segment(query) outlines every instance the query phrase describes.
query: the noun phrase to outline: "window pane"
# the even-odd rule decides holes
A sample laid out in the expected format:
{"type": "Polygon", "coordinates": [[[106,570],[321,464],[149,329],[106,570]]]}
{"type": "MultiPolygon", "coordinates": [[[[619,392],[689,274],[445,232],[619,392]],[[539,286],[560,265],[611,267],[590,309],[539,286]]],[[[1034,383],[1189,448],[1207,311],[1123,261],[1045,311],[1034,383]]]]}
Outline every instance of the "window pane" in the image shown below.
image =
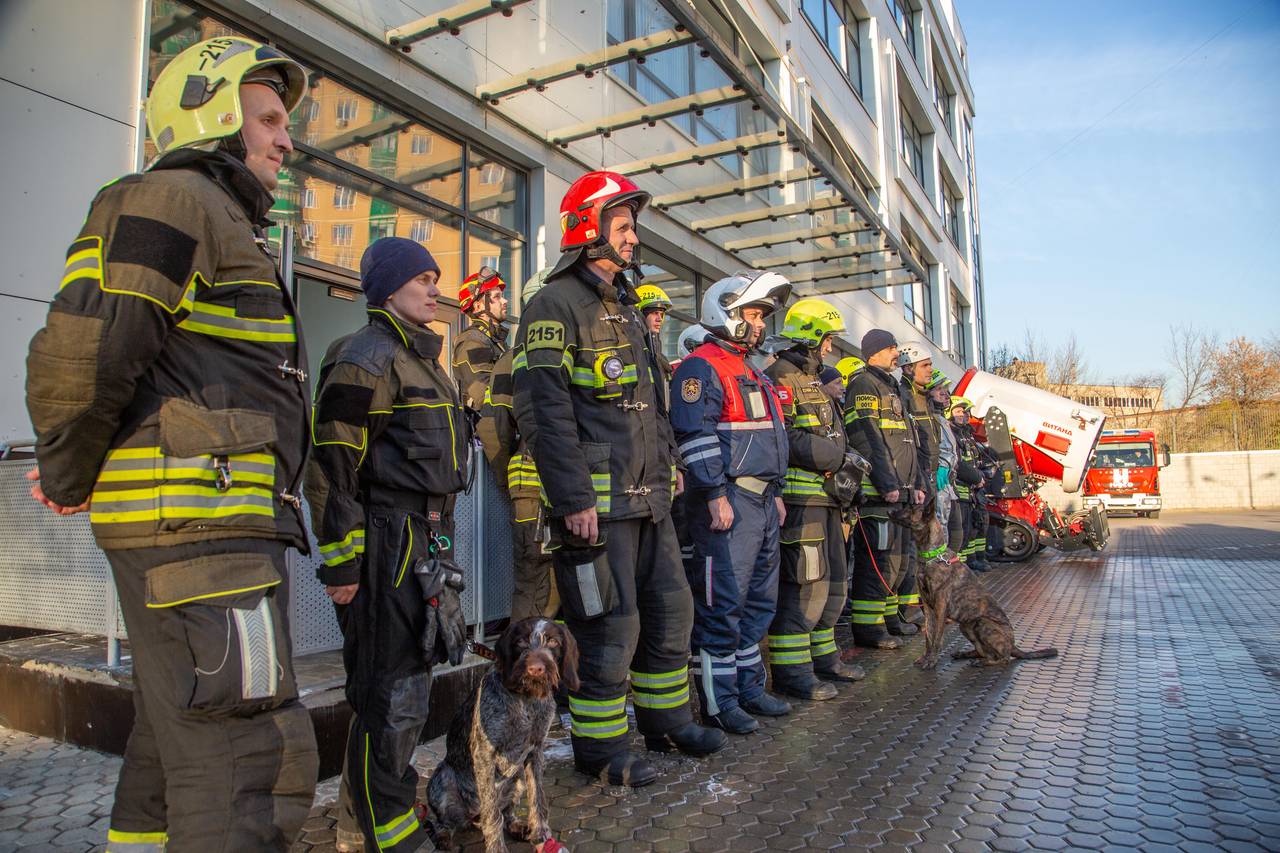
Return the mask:
{"type": "Polygon", "coordinates": [[[826,23],[825,40],[828,48],[832,53],[838,65],[842,65],[843,61],[842,55],[842,32],[841,28],[843,23],[832,0],[826,0],[825,7],[826,23]]]}
{"type": "Polygon", "coordinates": [[[850,17],[846,24],[846,50],[847,72],[849,78],[859,96],[864,97],[863,83],[861,63],[861,45],[859,39],[859,27],[856,18],[850,17]]]}
{"type": "MultiPolygon", "coordinates": [[[[293,225],[300,235],[313,237],[299,241],[298,256],[357,271],[360,257],[370,242],[384,236],[425,237],[421,242],[429,249],[442,270],[440,286],[444,296],[455,298],[462,278],[460,221],[457,216],[348,173],[296,151],[289,159],[276,194],[277,202],[271,213],[272,219],[281,224],[293,225]],[[303,208],[297,202],[309,190],[314,192],[315,207],[303,208]],[[339,207],[338,200],[350,205],[339,207]]],[[[279,238],[278,229],[273,229],[275,240],[279,238]]]]}
{"type": "Polygon", "coordinates": [[[469,169],[469,207],[472,215],[501,226],[518,231],[524,231],[526,217],[525,176],[520,172],[490,159],[482,153],[473,149],[469,169]]]}

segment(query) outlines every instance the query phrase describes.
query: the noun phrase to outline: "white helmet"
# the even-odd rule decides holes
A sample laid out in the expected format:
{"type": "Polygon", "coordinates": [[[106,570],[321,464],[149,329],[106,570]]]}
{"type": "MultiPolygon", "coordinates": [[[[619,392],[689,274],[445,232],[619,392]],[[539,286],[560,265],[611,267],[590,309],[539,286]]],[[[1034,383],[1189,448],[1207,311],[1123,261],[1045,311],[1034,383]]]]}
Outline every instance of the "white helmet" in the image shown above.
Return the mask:
{"type": "Polygon", "coordinates": [[[898,367],[904,367],[928,359],[932,359],[932,354],[921,342],[915,341],[902,343],[898,345],[899,352],[897,361],[898,367]]]}
{"type": "Polygon", "coordinates": [[[677,353],[682,357],[692,352],[704,343],[710,334],[707,329],[699,324],[694,324],[685,329],[680,335],[677,344],[677,353]]]}
{"type": "Polygon", "coordinates": [[[703,297],[701,323],[711,334],[732,342],[747,341],[749,326],[742,318],[742,309],[751,306],[764,307],[766,317],[784,306],[791,291],[791,283],[779,273],[744,269],[716,282],[708,288],[703,297]]]}

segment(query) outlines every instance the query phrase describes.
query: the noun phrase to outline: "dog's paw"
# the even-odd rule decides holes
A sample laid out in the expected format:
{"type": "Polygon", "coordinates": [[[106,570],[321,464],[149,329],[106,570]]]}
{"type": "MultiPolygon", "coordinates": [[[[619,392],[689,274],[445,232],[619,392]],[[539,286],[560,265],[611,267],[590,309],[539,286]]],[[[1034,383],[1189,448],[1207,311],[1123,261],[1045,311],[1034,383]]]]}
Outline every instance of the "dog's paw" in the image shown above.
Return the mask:
{"type": "Polygon", "coordinates": [[[931,659],[926,656],[921,656],[914,661],[914,666],[923,670],[931,670],[937,667],[937,658],[931,659]]]}

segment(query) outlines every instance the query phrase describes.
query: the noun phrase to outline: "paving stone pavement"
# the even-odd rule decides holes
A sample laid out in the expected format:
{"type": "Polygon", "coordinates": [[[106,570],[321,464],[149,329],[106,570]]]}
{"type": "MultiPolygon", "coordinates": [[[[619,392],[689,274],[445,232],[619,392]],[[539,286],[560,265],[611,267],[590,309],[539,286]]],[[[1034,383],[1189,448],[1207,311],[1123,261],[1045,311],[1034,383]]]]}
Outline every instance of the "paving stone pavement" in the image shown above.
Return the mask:
{"type": "MultiPolygon", "coordinates": [[[[1280,850],[1280,510],[1251,513],[1167,514],[1160,521],[1113,519],[1113,542],[1103,554],[1042,555],[983,577],[1010,613],[1022,648],[1056,645],[1061,657],[981,671],[947,659],[935,673],[920,672],[910,665],[922,645],[917,638],[903,652],[858,654],[870,676],[827,703],[807,703],[704,761],[659,756],[662,780],[639,791],[610,788],[574,772],[565,734],[554,731],[547,769],[552,828],[575,853],[618,850],[719,851],[858,849],[929,851],[1030,850],[1251,851],[1280,850]]],[[[103,839],[118,759],[0,728],[0,849],[91,849],[103,839]]],[[[335,784],[323,784],[296,851],[333,851],[335,784]]],[[[417,764],[428,770],[442,746],[436,741],[419,750],[417,764]]],[[[466,850],[481,850],[478,835],[471,835],[466,850]]],[[[953,629],[948,651],[964,643],[953,629]]]]}

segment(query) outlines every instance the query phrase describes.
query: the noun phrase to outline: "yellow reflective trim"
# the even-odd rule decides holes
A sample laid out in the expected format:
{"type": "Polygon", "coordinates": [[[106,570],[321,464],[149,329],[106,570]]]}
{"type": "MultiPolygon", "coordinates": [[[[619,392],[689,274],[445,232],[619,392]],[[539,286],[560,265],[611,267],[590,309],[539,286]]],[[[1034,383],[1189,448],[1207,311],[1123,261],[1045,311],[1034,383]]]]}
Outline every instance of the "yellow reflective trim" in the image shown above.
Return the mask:
{"type": "Polygon", "coordinates": [[[241,340],[269,343],[291,343],[296,342],[296,335],[295,331],[283,332],[267,332],[225,328],[187,319],[179,324],[179,328],[189,331],[212,336],[241,340]]]}
{"type": "Polygon", "coordinates": [[[266,583],[235,589],[211,592],[164,604],[146,604],[147,609],[162,609],[176,606],[199,600],[228,595],[233,595],[268,588],[280,584],[280,579],[266,583]]]}
{"type": "Polygon", "coordinates": [[[123,843],[166,843],[168,839],[167,832],[127,832],[108,828],[108,840],[123,843]]]}
{"type": "Polygon", "coordinates": [[[366,311],[371,314],[379,314],[386,317],[392,324],[396,331],[399,335],[406,348],[409,348],[409,343],[407,337],[395,317],[383,309],[370,307],[366,311]]]}
{"type": "Polygon", "coordinates": [[[412,553],[413,545],[413,530],[408,515],[405,519],[405,524],[408,534],[407,546],[405,550],[405,556],[394,584],[397,589],[399,587],[406,571],[412,553]]]}

